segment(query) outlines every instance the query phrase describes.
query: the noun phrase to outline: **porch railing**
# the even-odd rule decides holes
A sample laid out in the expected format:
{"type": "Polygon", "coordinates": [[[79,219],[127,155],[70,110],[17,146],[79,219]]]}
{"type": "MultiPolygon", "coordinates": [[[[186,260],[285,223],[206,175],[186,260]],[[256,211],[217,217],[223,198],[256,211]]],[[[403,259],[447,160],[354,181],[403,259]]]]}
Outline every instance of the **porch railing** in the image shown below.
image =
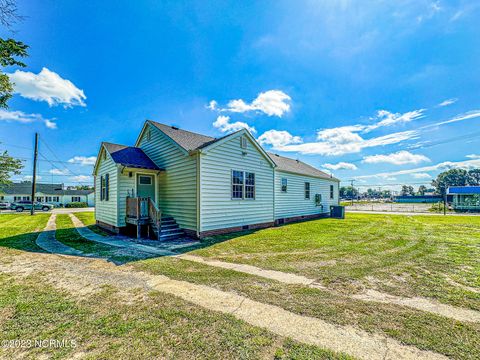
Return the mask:
{"type": "Polygon", "coordinates": [[[158,231],[159,232],[160,232],[161,226],[161,212],[154,201],[150,198],[147,199],[149,199],[148,206],[148,213],[149,217],[154,225],[155,225],[158,231]]]}
{"type": "Polygon", "coordinates": [[[149,215],[149,204],[150,198],[146,197],[127,197],[126,202],[126,214],[127,218],[131,218],[140,220],[141,219],[148,219],[149,215]]]}

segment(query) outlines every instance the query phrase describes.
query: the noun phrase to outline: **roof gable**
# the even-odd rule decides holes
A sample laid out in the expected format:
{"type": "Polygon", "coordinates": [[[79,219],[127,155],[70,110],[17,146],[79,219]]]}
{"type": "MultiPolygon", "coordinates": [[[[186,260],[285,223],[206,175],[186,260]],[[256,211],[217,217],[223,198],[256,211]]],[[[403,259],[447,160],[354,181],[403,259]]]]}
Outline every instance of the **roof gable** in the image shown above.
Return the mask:
{"type": "MultiPolygon", "coordinates": [[[[48,195],[87,195],[94,192],[92,190],[70,190],[64,189],[63,184],[54,184],[36,183],[36,194],[40,193],[48,195]]],[[[0,188],[0,192],[9,195],[21,194],[22,195],[26,194],[30,195],[32,190],[32,182],[22,182],[20,183],[13,183],[9,185],[0,188]]]]}
{"type": "Polygon", "coordinates": [[[245,129],[240,130],[235,132],[227,135],[221,138],[219,138],[212,142],[198,149],[203,153],[210,151],[212,149],[222,145],[224,143],[233,139],[238,138],[242,136],[246,136],[250,142],[256,149],[257,151],[261,153],[270,164],[274,167],[277,165],[273,162],[271,158],[268,154],[263,148],[263,147],[259,145],[255,138],[251,135],[249,131],[245,129]]]}

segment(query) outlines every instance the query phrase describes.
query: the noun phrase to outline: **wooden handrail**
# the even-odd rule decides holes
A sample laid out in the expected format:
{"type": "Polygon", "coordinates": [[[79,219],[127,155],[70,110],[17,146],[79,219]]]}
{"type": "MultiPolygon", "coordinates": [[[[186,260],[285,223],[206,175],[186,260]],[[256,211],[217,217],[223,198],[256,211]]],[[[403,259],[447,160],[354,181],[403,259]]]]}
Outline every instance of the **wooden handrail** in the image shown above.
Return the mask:
{"type": "Polygon", "coordinates": [[[161,212],[160,210],[154,201],[150,198],[149,199],[149,205],[148,209],[149,217],[154,224],[155,224],[159,234],[160,234],[161,224],[161,212]]]}

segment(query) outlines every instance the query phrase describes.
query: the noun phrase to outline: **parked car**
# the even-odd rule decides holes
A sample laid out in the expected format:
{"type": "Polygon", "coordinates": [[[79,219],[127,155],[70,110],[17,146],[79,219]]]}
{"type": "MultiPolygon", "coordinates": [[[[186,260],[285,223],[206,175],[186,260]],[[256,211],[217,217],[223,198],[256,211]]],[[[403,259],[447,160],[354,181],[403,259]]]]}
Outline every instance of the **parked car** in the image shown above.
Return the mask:
{"type": "Polygon", "coordinates": [[[11,204],[8,202],[4,201],[0,201],[0,209],[9,209],[11,204]]]}
{"type": "MultiPolygon", "coordinates": [[[[18,212],[22,212],[25,210],[31,210],[32,206],[32,202],[30,201],[17,201],[19,202],[14,202],[10,204],[10,209],[18,212]]],[[[46,203],[35,202],[34,205],[34,209],[37,210],[48,211],[53,209],[54,205],[46,203]]]]}

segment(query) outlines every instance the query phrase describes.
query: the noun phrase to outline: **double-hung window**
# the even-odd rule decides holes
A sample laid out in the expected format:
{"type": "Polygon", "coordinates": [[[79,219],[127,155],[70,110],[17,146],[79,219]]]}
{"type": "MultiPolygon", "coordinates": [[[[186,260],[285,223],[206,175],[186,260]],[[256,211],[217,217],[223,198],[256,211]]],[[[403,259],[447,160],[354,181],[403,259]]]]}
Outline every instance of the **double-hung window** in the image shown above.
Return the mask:
{"type": "Polygon", "coordinates": [[[281,192],[285,192],[286,194],[287,190],[287,185],[288,183],[287,178],[282,178],[281,181],[281,192]]]}
{"type": "Polygon", "coordinates": [[[305,182],[304,187],[305,195],[305,199],[310,199],[310,182],[305,182]]]}
{"type": "Polygon", "coordinates": [[[108,173],[104,175],[106,176],[101,176],[101,183],[100,200],[103,200],[108,201],[109,199],[109,175],[108,173]]]}
{"type": "Polygon", "coordinates": [[[330,185],[330,199],[334,199],[334,186],[332,185],[330,185]]]}
{"type": "Polygon", "coordinates": [[[72,196],[72,202],[80,202],[80,197],[78,196],[72,196]]]}
{"type": "Polygon", "coordinates": [[[231,195],[232,199],[255,199],[255,175],[254,173],[235,170],[232,170],[232,184],[231,195]]]}

